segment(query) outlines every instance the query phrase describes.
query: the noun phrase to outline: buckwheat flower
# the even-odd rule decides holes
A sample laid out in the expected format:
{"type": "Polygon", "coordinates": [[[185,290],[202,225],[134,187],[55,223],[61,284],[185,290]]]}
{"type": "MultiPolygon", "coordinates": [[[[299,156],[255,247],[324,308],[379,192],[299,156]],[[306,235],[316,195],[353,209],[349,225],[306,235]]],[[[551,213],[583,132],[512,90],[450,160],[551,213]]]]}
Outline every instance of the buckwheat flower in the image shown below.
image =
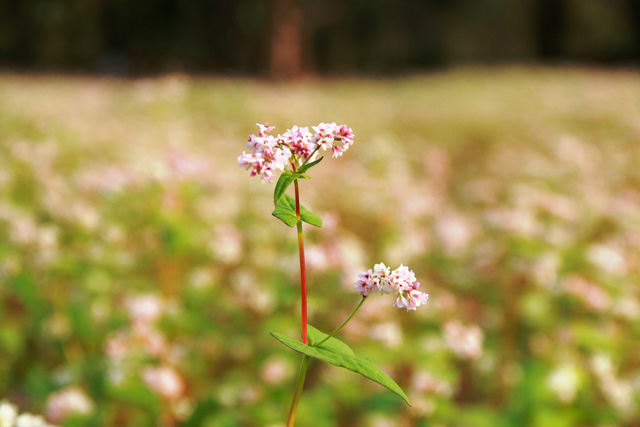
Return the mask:
{"type": "Polygon", "coordinates": [[[444,326],[444,333],[445,339],[449,347],[458,355],[465,358],[474,360],[480,358],[483,352],[483,343],[484,335],[481,329],[476,325],[464,326],[460,320],[450,320],[444,326]]]}
{"type": "Polygon", "coordinates": [[[46,408],[47,417],[56,422],[60,422],[69,417],[77,415],[86,415],[91,413],[94,407],[93,403],[82,390],[76,387],[69,387],[55,392],[48,397],[47,402],[47,410],[46,408]]]}
{"type": "Polygon", "coordinates": [[[17,419],[18,412],[16,407],[10,403],[6,401],[0,401],[0,427],[13,427],[16,417],[17,419]]]}
{"type": "Polygon", "coordinates": [[[378,278],[378,285],[376,290],[382,293],[393,293],[394,289],[393,285],[390,281],[390,268],[386,267],[384,263],[374,265],[373,272],[374,276],[378,278]]]}
{"type": "Polygon", "coordinates": [[[353,143],[353,134],[352,130],[344,125],[339,126],[334,123],[329,124],[325,123],[321,123],[313,128],[316,132],[313,137],[313,141],[325,151],[331,149],[333,154],[332,157],[337,157],[341,156],[343,152],[347,150],[349,146],[353,143]]]}
{"type": "Polygon", "coordinates": [[[407,267],[403,265],[392,271],[383,263],[379,263],[374,266],[374,268],[363,272],[358,275],[358,279],[355,283],[355,288],[363,297],[367,297],[371,292],[378,291],[382,293],[398,295],[394,305],[399,308],[406,308],[407,311],[412,310],[427,303],[429,295],[418,290],[420,283],[416,281],[415,273],[407,267]]]}
{"type": "Polygon", "coordinates": [[[284,169],[288,163],[291,156],[291,152],[288,147],[283,146],[279,146],[269,158],[268,158],[271,162],[273,169],[285,170],[284,169]]]}
{"type": "Polygon", "coordinates": [[[267,134],[271,131],[276,128],[261,124],[256,124],[259,128],[258,136],[253,134],[249,136],[248,142],[247,144],[247,148],[255,149],[265,145],[269,143],[270,141],[275,139],[274,137],[267,134]]]}
{"type": "Polygon", "coordinates": [[[379,282],[379,278],[373,275],[373,272],[370,268],[370,270],[363,272],[358,275],[359,278],[356,282],[356,290],[358,290],[363,297],[368,296],[373,290],[378,290],[379,282]]]}
{"type": "Polygon", "coordinates": [[[406,292],[414,289],[413,286],[416,281],[414,272],[410,270],[405,266],[401,264],[398,268],[391,273],[389,277],[389,282],[392,287],[396,293],[406,292]]]}
{"type": "Polygon", "coordinates": [[[17,417],[15,424],[15,427],[50,427],[50,425],[45,421],[43,417],[30,414],[24,413],[17,417]]]}
{"type": "Polygon", "coordinates": [[[283,170],[288,163],[292,153],[284,138],[279,135],[275,137],[267,133],[275,128],[264,125],[258,124],[260,130],[258,135],[250,135],[246,148],[253,149],[252,153],[243,152],[238,158],[238,164],[251,172],[250,176],[260,176],[264,182],[271,182],[276,170],[283,170]]]}
{"type": "Polygon", "coordinates": [[[335,122],[330,124],[325,123],[321,123],[317,126],[312,127],[315,132],[316,132],[313,137],[313,141],[325,151],[332,148],[335,137],[335,133],[337,129],[335,122]]]}
{"type": "Polygon", "coordinates": [[[257,135],[253,134],[249,136],[247,146],[252,152],[244,152],[238,158],[239,166],[251,171],[250,176],[258,176],[265,182],[272,182],[277,170],[284,170],[287,165],[294,162],[299,165],[306,161],[315,159],[317,148],[333,151],[333,157],[339,157],[353,142],[353,131],[344,125],[339,126],[334,123],[321,123],[317,126],[312,127],[316,134],[311,133],[307,127],[294,126],[283,134],[274,136],[268,134],[275,128],[258,123],[259,131],[257,135]]]}
{"type": "Polygon", "coordinates": [[[337,132],[336,139],[337,139],[341,140],[343,144],[348,146],[352,144],[354,136],[353,132],[351,128],[347,128],[346,125],[342,124],[344,125],[339,126],[337,130],[337,132]]]}
{"type": "Polygon", "coordinates": [[[294,126],[282,135],[282,137],[285,145],[290,149],[292,154],[304,161],[311,155],[318,145],[313,140],[313,136],[309,131],[307,127],[302,127],[294,126]]]}
{"type": "Polygon", "coordinates": [[[381,277],[385,277],[389,275],[390,273],[390,268],[388,267],[383,263],[378,263],[380,264],[375,264],[374,267],[373,271],[375,276],[381,277]]]}
{"type": "Polygon", "coordinates": [[[174,400],[180,397],[184,393],[185,386],[182,379],[173,368],[166,366],[162,366],[160,367],[147,368],[143,371],[142,375],[145,381],[150,388],[160,395],[170,400],[174,400]]]}
{"type": "Polygon", "coordinates": [[[164,309],[164,305],[161,298],[153,294],[145,294],[129,298],[125,303],[131,321],[135,324],[142,324],[146,325],[155,322],[162,314],[164,309]]]}
{"type": "Polygon", "coordinates": [[[251,169],[251,177],[261,174],[264,166],[264,159],[261,153],[246,153],[243,151],[242,155],[238,156],[238,161],[240,166],[248,170],[251,169]]]}
{"type": "Polygon", "coordinates": [[[124,359],[129,352],[129,336],[121,331],[108,338],[104,347],[107,355],[110,359],[115,360],[120,360],[124,359]]]}
{"type": "Polygon", "coordinates": [[[417,307],[424,305],[428,302],[429,295],[421,292],[417,290],[420,284],[416,282],[411,290],[401,292],[395,302],[396,307],[401,308],[406,308],[407,311],[412,310],[416,310],[417,307]]]}
{"type": "Polygon", "coordinates": [[[277,384],[283,381],[287,378],[292,374],[292,366],[284,359],[277,357],[273,357],[266,361],[262,369],[261,376],[262,380],[269,384],[277,384]]]}
{"type": "Polygon", "coordinates": [[[264,136],[276,128],[274,127],[262,124],[257,124],[259,123],[255,124],[259,127],[259,134],[260,136],[264,136]]]}
{"type": "Polygon", "coordinates": [[[347,128],[346,125],[341,125],[337,130],[335,138],[336,141],[340,141],[342,145],[340,146],[334,144],[333,151],[333,157],[341,156],[343,152],[347,150],[349,146],[353,144],[353,140],[354,136],[353,132],[351,128],[347,128]]]}
{"type": "Polygon", "coordinates": [[[565,403],[569,403],[573,401],[580,386],[580,377],[577,368],[572,364],[566,363],[554,369],[552,373],[547,378],[546,385],[555,393],[559,400],[565,403]]]}

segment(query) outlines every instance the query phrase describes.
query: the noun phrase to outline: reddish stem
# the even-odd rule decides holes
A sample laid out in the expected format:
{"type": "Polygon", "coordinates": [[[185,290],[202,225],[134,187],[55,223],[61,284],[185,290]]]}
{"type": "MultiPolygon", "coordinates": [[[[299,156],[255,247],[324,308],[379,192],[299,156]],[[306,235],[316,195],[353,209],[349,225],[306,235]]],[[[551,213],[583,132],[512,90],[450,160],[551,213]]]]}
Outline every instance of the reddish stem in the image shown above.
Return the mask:
{"type": "Polygon", "coordinates": [[[306,268],[304,250],[304,246],[302,228],[302,223],[300,213],[299,193],[298,180],[294,180],[295,195],[296,215],[298,220],[297,225],[299,249],[301,284],[301,304],[302,326],[302,339],[304,344],[308,346],[307,327],[307,295],[306,268]]]}

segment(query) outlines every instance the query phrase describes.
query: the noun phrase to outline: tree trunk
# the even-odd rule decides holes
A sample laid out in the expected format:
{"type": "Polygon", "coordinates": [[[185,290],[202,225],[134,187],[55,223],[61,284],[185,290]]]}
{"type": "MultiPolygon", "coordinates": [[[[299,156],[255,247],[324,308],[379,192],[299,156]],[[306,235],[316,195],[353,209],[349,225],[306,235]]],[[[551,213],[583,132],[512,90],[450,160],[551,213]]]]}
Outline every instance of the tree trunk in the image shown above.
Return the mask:
{"type": "Polygon", "coordinates": [[[302,31],[302,11],[301,0],[271,0],[271,30],[269,72],[272,77],[277,78],[290,78],[300,76],[303,70],[302,61],[303,42],[302,31]]]}
{"type": "Polygon", "coordinates": [[[536,38],[538,54],[542,60],[558,60],[562,55],[562,41],[567,12],[566,5],[564,0],[535,0],[536,10],[536,38]]]}
{"type": "Polygon", "coordinates": [[[635,37],[633,41],[633,50],[631,53],[631,58],[634,62],[639,63],[640,61],[640,1],[636,0],[627,0],[629,15],[630,20],[635,33],[635,37]]]}

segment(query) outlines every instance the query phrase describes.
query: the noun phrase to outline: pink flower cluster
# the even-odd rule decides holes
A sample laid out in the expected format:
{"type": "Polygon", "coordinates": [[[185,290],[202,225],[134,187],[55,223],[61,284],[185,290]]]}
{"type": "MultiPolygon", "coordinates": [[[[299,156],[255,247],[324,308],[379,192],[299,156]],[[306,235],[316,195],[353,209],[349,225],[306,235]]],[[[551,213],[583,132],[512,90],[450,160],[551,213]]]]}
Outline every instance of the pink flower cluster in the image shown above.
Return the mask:
{"type": "Polygon", "coordinates": [[[344,125],[321,123],[317,126],[312,126],[314,134],[306,127],[294,126],[282,135],[273,136],[268,134],[275,128],[266,125],[258,124],[259,130],[258,135],[250,135],[246,148],[253,149],[252,153],[243,152],[238,158],[239,165],[251,171],[251,177],[258,175],[266,182],[271,182],[276,170],[283,170],[288,163],[300,165],[316,153],[320,149],[325,151],[331,149],[334,157],[339,157],[353,142],[353,131],[344,125]]]}
{"type": "Polygon", "coordinates": [[[394,294],[398,295],[395,304],[398,308],[405,308],[409,311],[427,303],[429,295],[418,291],[420,284],[416,279],[414,272],[407,267],[401,264],[398,268],[392,271],[383,263],[375,265],[373,269],[360,273],[356,282],[356,288],[364,298],[372,292],[379,291],[382,293],[394,294]]]}

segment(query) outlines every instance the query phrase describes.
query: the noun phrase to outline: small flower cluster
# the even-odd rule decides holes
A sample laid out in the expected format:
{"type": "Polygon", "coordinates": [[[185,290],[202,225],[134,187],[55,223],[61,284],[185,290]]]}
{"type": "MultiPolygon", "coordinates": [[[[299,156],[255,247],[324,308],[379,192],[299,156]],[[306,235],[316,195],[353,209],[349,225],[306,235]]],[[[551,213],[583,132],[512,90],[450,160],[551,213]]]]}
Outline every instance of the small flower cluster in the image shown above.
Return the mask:
{"type": "Polygon", "coordinates": [[[0,402],[0,427],[55,427],[45,421],[43,417],[26,413],[19,414],[18,410],[16,406],[4,400],[0,402]]]}
{"type": "Polygon", "coordinates": [[[409,311],[427,303],[429,295],[418,291],[420,284],[416,279],[414,272],[410,270],[405,266],[401,264],[398,268],[392,271],[383,263],[375,265],[373,269],[360,273],[356,282],[356,288],[363,297],[367,297],[371,292],[380,291],[381,293],[394,294],[398,295],[395,304],[398,308],[405,308],[409,311]]]}
{"type": "Polygon", "coordinates": [[[52,420],[59,423],[70,417],[89,415],[94,409],[94,404],[86,394],[80,388],[71,386],[55,392],[51,394],[47,400],[47,417],[52,420]]]}
{"type": "Polygon", "coordinates": [[[251,171],[251,177],[258,175],[266,182],[271,182],[276,170],[283,170],[289,162],[299,165],[314,155],[319,149],[332,151],[334,157],[339,157],[353,142],[353,131],[344,125],[322,123],[312,127],[314,134],[306,127],[294,126],[282,135],[273,136],[268,134],[275,128],[267,125],[258,124],[259,130],[258,135],[250,135],[246,148],[253,149],[252,153],[243,152],[238,158],[239,165],[251,171]]]}

